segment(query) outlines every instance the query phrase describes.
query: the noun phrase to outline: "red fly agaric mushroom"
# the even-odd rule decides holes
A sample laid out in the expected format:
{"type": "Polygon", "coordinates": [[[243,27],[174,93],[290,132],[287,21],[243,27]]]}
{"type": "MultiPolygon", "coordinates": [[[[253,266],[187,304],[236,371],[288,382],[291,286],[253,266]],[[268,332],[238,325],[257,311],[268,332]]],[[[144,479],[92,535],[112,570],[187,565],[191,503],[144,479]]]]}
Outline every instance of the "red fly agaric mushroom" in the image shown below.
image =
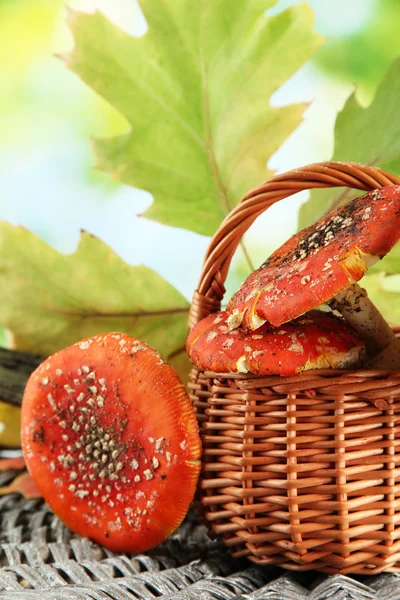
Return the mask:
{"type": "Polygon", "coordinates": [[[260,327],[266,321],[276,326],[291,320],[323,303],[333,300],[335,309],[341,312],[352,326],[366,341],[368,354],[372,356],[396,341],[393,332],[363,291],[355,284],[365,273],[370,266],[386,255],[400,238],[400,186],[386,186],[355,199],[293,236],[281,247],[257,270],[246,279],[239,290],[229,301],[227,309],[230,314],[228,322],[231,329],[240,326],[254,330],[260,327]]]}
{"type": "Polygon", "coordinates": [[[342,369],[359,366],[365,358],[365,345],[359,336],[342,320],[329,313],[315,310],[278,328],[266,323],[255,332],[238,329],[231,331],[227,325],[228,314],[224,311],[209,315],[198,323],[189,335],[186,344],[186,349],[193,363],[201,368],[219,373],[236,372],[248,372],[258,375],[270,374],[289,376],[306,370],[327,368],[342,369]]]}
{"type": "Polygon", "coordinates": [[[144,551],[163,541],[182,521],[193,498],[200,468],[201,449],[196,420],[187,392],[173,370],[147,345],[124,334],[110,333],[89,338],[60,351],[43,362],[31,376],[26,387],[22,407],[22,444],[27,466],[40,492],[53,510],[67,526],[77,533],[90,538],[114,551],[144,551]]]}

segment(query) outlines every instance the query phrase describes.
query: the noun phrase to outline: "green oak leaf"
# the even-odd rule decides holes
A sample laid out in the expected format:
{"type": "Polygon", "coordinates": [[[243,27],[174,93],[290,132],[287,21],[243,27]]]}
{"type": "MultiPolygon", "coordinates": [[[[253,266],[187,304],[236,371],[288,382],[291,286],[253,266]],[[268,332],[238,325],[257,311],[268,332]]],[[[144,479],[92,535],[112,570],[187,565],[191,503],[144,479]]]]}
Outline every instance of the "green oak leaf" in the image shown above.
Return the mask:
{"type": "Polygon", "coordinates": [[[154,202],[144,215],[159,222],[192,230],[210,236],[242,195],[268,177],[266,163],[300,122],[304,108],[303,104],[272,108],[269,99],[315,52],[323,39],[313,32],[311,10],[306,4],[294,6],[275,16],[264,13],[276,0],[138,0],[148,24],[148,32],[142,37],[132,37],[113,25],[99,13],[89,15],[73,13],[71,25],[76,47],[66,59],[70,69],[113,106],[127,119],[131,130],[126,135],[97,141],[95,145],[99,166],[118,180],[150,192],[154,197],[154,202]]]}
{"type": "Polygon", "coordinates": [[[2,296],[0,307],[0,325],[12,331],[15,348],[38,354],[48,355],[81,339],[96,334],[111,331],[124,332],[144,341],[160,352],[167,361],[177,366],[183,379],[187,373],[189,363],[184,359],[183,348],[187,332],[188,302],[175,288],[146,266],[130,266],[104,243],[86,232],[82,232],[79,245],[75,253],[68,255],[59,253],[26,229],[0,221],[0,285],[2,296]]]}
{"type": "MultiPolygon", "coordinates": [[[[400,87],[400,56],[394,62],[384,77],[370,105],[364,108],[358,103],[354,93],[347,101],[343,109],[337,117],[335,128],[335,145],[332,160],[345,161],[352,161],[385,168],[390,165],[396,174],[400,174],[400,113],[399,109],[400,87]]],[[[355,190],[339,188],[312,191],[309,200],[301,207],[299,217],[299,224],[300,230],[318,219],[323,215],[361,194],[355,190]]]]}

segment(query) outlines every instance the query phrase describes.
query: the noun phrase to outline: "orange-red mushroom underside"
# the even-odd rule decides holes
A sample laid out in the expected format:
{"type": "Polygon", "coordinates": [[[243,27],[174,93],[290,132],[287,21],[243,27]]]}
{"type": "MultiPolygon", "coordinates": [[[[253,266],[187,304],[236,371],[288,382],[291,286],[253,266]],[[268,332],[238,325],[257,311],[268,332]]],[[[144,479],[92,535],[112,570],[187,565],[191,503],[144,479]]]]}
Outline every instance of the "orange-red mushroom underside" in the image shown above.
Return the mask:
{"type": "Polygon", "coordinates": [[[330,314],[319,311],[313,311],[291,322],[276,328],[267,323],[254,332],[237,329],[231,331],[227,325],[228,314],[224,311],[208,316],[198,323],[188,336],[186,348],[193,363],[204,369],[220,373],[248,371],[257,375],[273,374],[280,375],[292,375],[308,369],[329,368],[348,368],[359,364],[365,357],[364,343],[345,322],[330,314]]]}
{"type": "Polygon", "coordinates": [[[228,303],[227,310],[230,314],[229,324],[233,328],[240,326],[256,330],[265,320],[276,326],[291,320],[329,300],[344,289],[361,278],[372,263],[386,255],[400,238],[400,186],[389,186],[374,191],[353,200],[292,237],[281,247],[258,269],[249,276],[228,303]]]}
{"type": "Polygon", "coordinates": [[[22,443],[27,466],[38,488],[54,512],[76,533],[90,538],[115,551],[144,551],[163,541],[182,521],[193,498],[200,468],[201,449],[195,416],[185,389],[173,370],[146,344],[122,334],[105,334],[84,340],[50,357],[30,376],[25,392],[22,409],[22,443]]]}

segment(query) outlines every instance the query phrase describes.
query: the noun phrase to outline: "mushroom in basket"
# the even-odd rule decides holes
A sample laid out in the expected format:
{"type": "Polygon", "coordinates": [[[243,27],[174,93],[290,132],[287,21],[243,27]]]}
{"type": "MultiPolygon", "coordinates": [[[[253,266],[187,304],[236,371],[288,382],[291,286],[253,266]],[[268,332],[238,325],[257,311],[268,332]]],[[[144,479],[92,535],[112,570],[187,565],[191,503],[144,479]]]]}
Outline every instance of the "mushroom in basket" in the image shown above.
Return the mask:
{"type": "Polygon", "coordinates": [[[204,369],[219,373],[251,373],[257,375],[276,375],[289,376],[309,369],[341,369],[356,368],[361,365],[365,357],[365,346],[362,340],[345,321],[329,313],[315,310],[278,328],[266,323],[255,332],[239,328],[231,331],[227,325],[228,315],[225,311],[208,315],[196,325],[188,336],[186,347],[189,356],[194,364],[204,369]]]}
{"type": "Polygon", "coordinates": [[[227,310],[229,314],[228,323],[232,330],[239,326],[253,330],[257,329],[266,321],[277,327],[327,302],[342,314],[353,328],[365,341],[369,358],[377,356],[370,364],[384,368],[400,368],[400,349],[393,332],[366,294],[356,283],[364,275],[368,268],[388,253],[400,238],[400,186],[386,186],[355,199],[293,236],[281,247],[257,270],[249,276],[228,303],[227,310]]]}

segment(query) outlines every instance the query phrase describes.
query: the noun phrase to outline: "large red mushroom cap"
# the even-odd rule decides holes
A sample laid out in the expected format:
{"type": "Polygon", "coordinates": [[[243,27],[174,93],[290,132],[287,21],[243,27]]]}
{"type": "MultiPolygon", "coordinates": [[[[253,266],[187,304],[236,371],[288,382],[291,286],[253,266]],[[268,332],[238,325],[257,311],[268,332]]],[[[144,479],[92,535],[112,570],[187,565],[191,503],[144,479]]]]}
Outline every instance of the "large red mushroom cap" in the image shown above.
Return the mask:
{"type": "Polygon", "coordinates": [[[276,326],[291,320],[331,299],[342,290],[360,279],[371,265],[387,254],[400,237],[400,186],[386,186],[355,199],[293,236],[281,247],[257,270],[249,276],[228,303],[229,323],[231,328],[241,326],[254,330],[266,321],[276,326]]]}
{"type": "Polygon", "coordinates": [[[323,369],[327,368],[344,369],[359,366],[365,357],[365,347],[363,342],[345,322],[329,313],[314,310],[297,319],[277,328],[266,323],[255,332],[240,329],[230,330],[227,324],[228,314],[224,311],[209,315],[197,324],[189,334],[186,344],[186,349],[193,363],[201,368],[219,373],[240,372],[248,372],[258,375],[272,374],[289,376],[310,369],[323,369]]]}
{"type": "Polygon", "coordinates": [[[201,448],[196,419],[187,392],[173,370],[147,345],[124,334],[112,333],[86,339],[55,354],[42,363],[29,379],[22,403],[22,443],[27,466],[39,490],[52,509],[70,529],[115,551],[144,551],[163,541],[182,521],[193,498],[200,468],[201,448]]]}

